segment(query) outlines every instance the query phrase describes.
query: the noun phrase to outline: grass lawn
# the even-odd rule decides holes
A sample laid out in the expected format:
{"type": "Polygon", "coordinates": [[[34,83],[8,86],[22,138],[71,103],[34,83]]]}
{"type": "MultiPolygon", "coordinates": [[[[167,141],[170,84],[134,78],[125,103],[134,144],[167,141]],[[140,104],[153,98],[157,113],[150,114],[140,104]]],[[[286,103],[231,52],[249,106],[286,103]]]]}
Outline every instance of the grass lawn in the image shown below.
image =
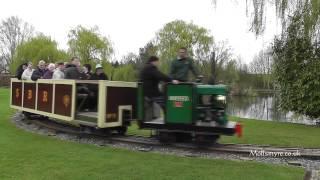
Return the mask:
{"type": "Polygon", "coordinates": [[[96,146],[63,141],[50,137],[29,133],[15,127],[10,121],[13,110],[8,107],[9,97],[9,93],[8,89],[0,88],[0,174],[0,179],[21,179],[25,180],[50,179],[156,179],[249,179],[303,179],[304,170],[301,168],[265,164],[253,162],[242,162],[222,160],[215,160],[187,157],[180,157],[143,152],[132,152],[127,150],[96,146]]]}
{"type": "Polygon", "coordinates": [[[146,137],[150,137],[151,135],[151,130],[145,129],[139,129],[139,128],[136,122],[132,122],[130,127],[128,129],[127,134],[130,135],[137,135],[146,137]]]}
{"type": "Polygon", "coordinates": [[[244,126],[243,135],[244,136],[240,138],[228,136],[223,136],[220,140],[220,142],[227,143],[234,143],[257,144],[263,144],[276,146],[295,147],[301,147],[320,148],[320,143],[319,139],[320,135],[320,127],[313,127],[305,125],[288,123],[278,122],[263,121],[259,120],[246,119],[231,117],[230,119],[234,121],[240,121],[244,126]]]}

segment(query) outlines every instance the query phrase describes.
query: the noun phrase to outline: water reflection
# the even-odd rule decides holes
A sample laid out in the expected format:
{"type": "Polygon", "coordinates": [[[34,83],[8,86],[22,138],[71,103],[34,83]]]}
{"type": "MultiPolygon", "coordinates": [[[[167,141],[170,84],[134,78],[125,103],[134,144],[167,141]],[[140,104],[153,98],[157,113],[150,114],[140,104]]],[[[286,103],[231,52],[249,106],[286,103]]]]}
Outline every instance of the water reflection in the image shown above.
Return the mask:
{"type": "Polygon", "coordinates": [[[266,120],[284,122],[298,123],[305,124],[315,124],[316,120],[308,118],[308,117],[300,115],[290,112],[284,112],[279,109],[279,100],[276,95],[261,95],[256,97],[238,96],[233,96],[229,97],[228,102],[228,106],[227,111],[229,115],[246,118],[251,118],[253,119],[266,120]]]}

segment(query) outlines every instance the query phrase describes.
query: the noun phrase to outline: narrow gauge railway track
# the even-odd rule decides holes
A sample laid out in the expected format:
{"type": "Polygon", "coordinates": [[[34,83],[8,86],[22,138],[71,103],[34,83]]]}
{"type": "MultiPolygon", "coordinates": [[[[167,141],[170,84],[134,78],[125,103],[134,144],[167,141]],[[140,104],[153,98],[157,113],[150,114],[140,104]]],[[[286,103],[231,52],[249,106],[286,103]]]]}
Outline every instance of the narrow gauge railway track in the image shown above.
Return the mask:
{"type": "Polygon", "coordinates": [[[79,136],[80,137],[87,137],[102,138],[110,143],[119,143],[134,144],[149,147],[157,146],[158,147],[171,147],[181,149],[202,151],[205,152],[218,152],[234,154],[246,154],[249,156],[259,156],[264,157],[264,156],[280,158],[283,157],[289,157],[302,158],[316,160],[320,160],[320,149],[313,148],[285,147],[276,147],[265,145],[239,144],[216,144],[208,146],[199,146],[194,144],[188,143],[176,143],[164,144],[160,142],[155,138],[130,135],[122,136],[110,134],[108,135],[104,134],[98,130],[95,131],[81,130],[81,127],[76,127],[68,125],[45,119],[36,119],[28,120],[23,120],[36,125],[42,128],[45,128],[56,133],[65,133],[79,136]],[[271,152],[274,155],[270,155],[271,152]],[[291,156],[287,155],[291,153],[291,156]],[[280,156],[281,152],[283,154],[280,156]]]}

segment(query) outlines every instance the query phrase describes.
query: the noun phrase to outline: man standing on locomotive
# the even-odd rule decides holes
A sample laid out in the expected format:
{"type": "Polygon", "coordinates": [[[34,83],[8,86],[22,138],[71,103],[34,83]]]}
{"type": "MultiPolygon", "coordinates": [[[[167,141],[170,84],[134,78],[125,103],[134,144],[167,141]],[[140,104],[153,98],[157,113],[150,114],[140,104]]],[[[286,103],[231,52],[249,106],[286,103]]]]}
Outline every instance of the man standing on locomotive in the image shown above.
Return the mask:
{"type": "Polygon", "coordinates": [[[172,61],[169,74],[171,78],[176,79],[182,82],[187,82],[188,80],[188,73],[190,69],[194,75],[195,76],[201,78],[204,76],[200,75],[194,66],[193,61],[187,54],[187,50],[185,47],[181,47],[178,52],[178,58],[172,61]]]}
{"type": "Polygon", "coordinates": [[[164,109],[164,97],[162,93],[160,92],[158,87],[160,81],[167,82],[171,82],[175,84],[179,83],[179,81],[175,80],[172,79],[158,70],[159,62],[159,58],[155,56],[151,56],[140,73],[140,81],[143,82],[143,86],[144,96],[150,99],[154,102],[158,104],[164,109]]]}

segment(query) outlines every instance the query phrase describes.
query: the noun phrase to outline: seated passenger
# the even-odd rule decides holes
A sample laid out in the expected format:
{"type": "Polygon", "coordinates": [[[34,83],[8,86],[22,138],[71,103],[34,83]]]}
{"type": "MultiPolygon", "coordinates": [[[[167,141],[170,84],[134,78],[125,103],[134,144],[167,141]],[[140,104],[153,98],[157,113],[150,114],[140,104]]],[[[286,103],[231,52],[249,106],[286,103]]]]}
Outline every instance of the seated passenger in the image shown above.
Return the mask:
{"type": "Polygon", "coordinates": [[[41,60],[40,60],[38,64],[38,66],[33,72],[31,78],[34,82],[35,81],[39,79],[43,79],[43,77],[46,71],[45,66],[45,61],[41,60]]]}
{"type": "Polygon", "coordinates": [[[21,80],[21,77],[24,71],[27,67],[27,63],[24,63],[20,65],[19,66],[16,71],[16,76],[14,76],[20,80],[21,80]]]}
{"type": "MultiPolygon", "coordinates": [[[[81,66],[80,68],[81,63],[79,58],[77,57],[72,57],[69,63],[65,65],[65,79],[82,80],[86,80],[86,76],[81,71],[81,66]]],[[[88,108],[81,106],[84,105],[88,106],[88,99],[90,99],[91,98],[93,93],[91,92],[90,91],[87,85],[87,84],[80,83],[78,84],[77,82],[76,92],[77,90],[77,106],[78,111],[86,110],[88,108]]]]}
{"type": "Polygon", "coordinates": [[[80,64],[80,59],[76,57],[72,57],[71,60],[71,62],[65,66],[65,79],[72,79],[77,80],[84,79],[83,75],[80,71],[80,67],[81,63],[80,64]]]}
{"type": "Polygon", "coordinates": [[[142,70],[140,74],[140,81],[143,82],[143,87],[144,95],[152,100],[157,103],[164,109],[164,97],[162,93],[160,92],[158,87],[160,81],[167,82],[171,82],[175,84],[179,83],[179,81],[175,80],[173,80],[168,76],[164,74],[158,70],[159,62],[159,58],[155,56],[151,56],[148,60],[148,61],[142,70]]]}
{"type": "Polygon", "coordinates": [[[64,79],[65,74],[64,73],[64,67],[65,67],[63,62],[59,62],[58,64],[57,62],[57,67],[54,72],[53,75],[52,79],[64,79]]]}
{"type": "Polygon", "coordinates": [[[27,67],[22,74],[21,79],[24,80],[31,80],[31,77],[34,70],[32,67],[32,62],[28,62],[28,66],[27,67]]]}
{"type": "MultiPolygon", "coordinates": [[[[96,111],[98,102],[98,85],[96,84],[88,84],[89,89],[90,93],[90,97],[88,99],[88,104],[87,108],[93,111],[96,111]]],[[[106,74],[104,72],[103,67],[99,64],[97,64],[96,67],[95,73],[91,75],[90,80],[108,80],[108,78],[106,74]]]]}
{"type": "Polygon", "coordinates": [[[108,80],[108,78],[106,74],[104,72],[103,68],[99,63],[98,65],[97,63],[95,72],[92,76],[91,74],[90,80],[108,80]]]}
{"type": "Polygon", "coordinates": [[[91,69],[92,69],[90,64],[84,64],[83,67],[83,72],[85,76],[86,79],[90,79],[92,75],[91,69]]]}
{"type": "Polygon", "coordinates": [[[51,63],[50,63],[47,68],[47,70],[44,75],[43,78],[44,79],[52,79],[55,68],[55,64],[51,63]]]}

